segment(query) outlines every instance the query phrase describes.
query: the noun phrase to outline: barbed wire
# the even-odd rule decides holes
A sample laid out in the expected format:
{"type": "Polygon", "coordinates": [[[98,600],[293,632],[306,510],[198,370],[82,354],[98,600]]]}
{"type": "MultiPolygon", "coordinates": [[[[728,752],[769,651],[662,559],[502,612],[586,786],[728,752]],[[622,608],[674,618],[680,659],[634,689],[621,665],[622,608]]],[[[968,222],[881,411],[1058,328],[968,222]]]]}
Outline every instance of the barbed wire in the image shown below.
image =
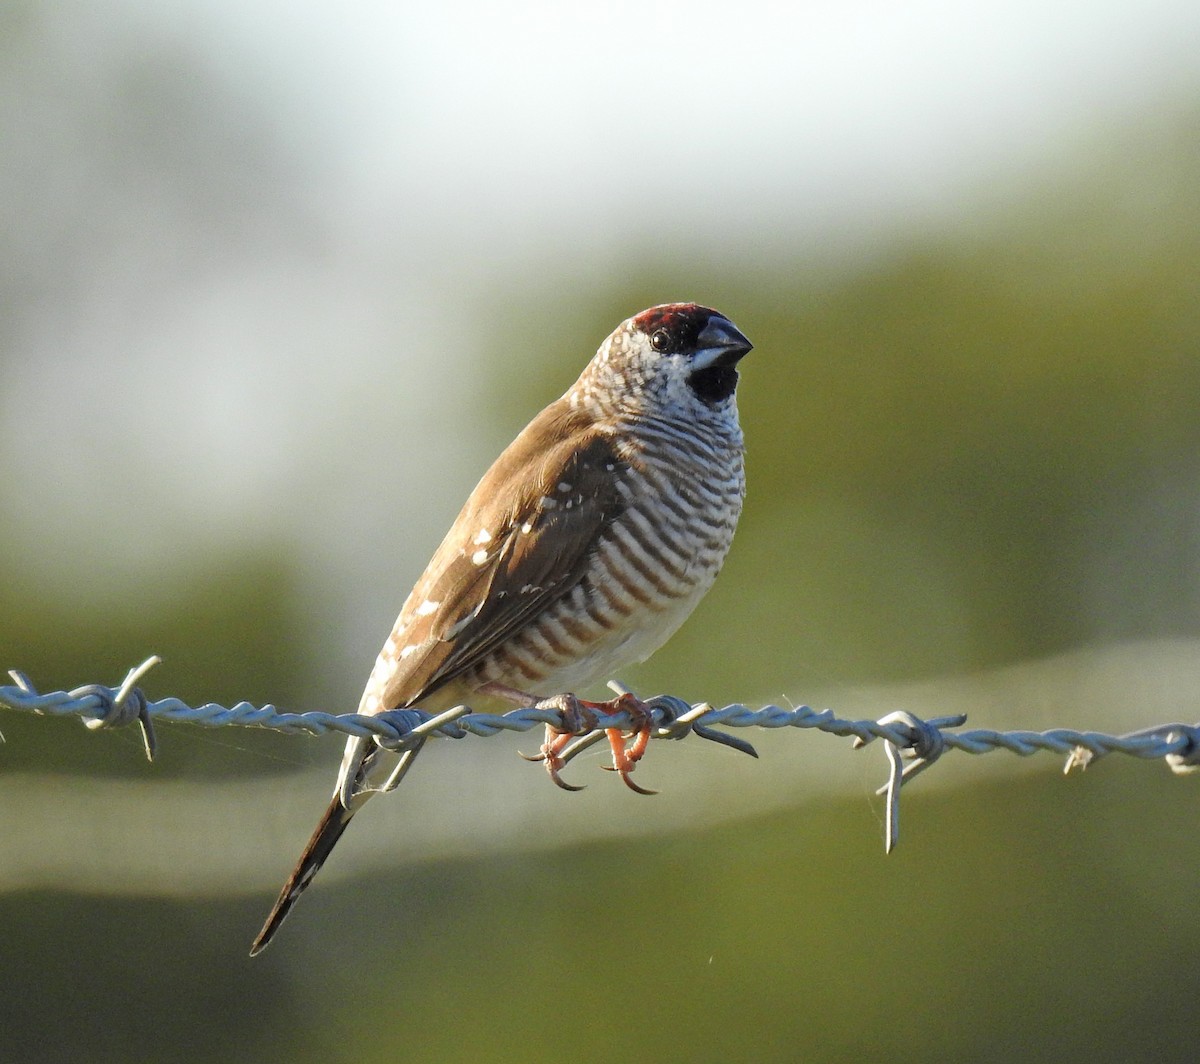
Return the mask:
{"type": "MultiPolygon", "coordinates": [[[[662,694],[644,702],[652,717],[651,738],[677,740],[693,734],[757,758],[753,745],[718,728],[813,729],[852,740],[856,749],[882,739],[889,762],[888,780],[876,793],[886,796],[885,850],[890,853],[898,841],[901,786],[936,762],[949,749],[977,755],[1003,750],[1025,757],[1044,751],[1067,756],[1063,773],[1087,768],[1093,761],[1113,753],[1148,760],[1164,759],[1175,774],[1186,774],[1200,768],[1200,724],[1166,723],[1122,735],[1064,729],[1037,731],[954,730],[965,726],[966,714],[923,719],[901,710],[874,720],[844,720],[829,710],[768,705],[756,710],[738,702],[719,708],[662,694]]],[[[12,669],[13,686],[0,686],[0,707],[42,715],[80,717],[90,730],[139,724],[147,757],[153,761],[157,748],[154,719],[209,727],[238,726],[317,735],[333,732],[370,739],[390,751],[414,750],[431,737],[493,736],[503,732],[526,732],[543,724],[568,729],[562,709],[539,704],[500,714],[477,713],[464,703],[436,715],[414,708],[371,715],[283,711],[270,704],[257,707],[244,701],[227,708],[210,702],[194,708],[173,697],[150,702],[137,684],[161,660],[155,655],[133,668],[116,688],[94,683],[71,690],[40,694],[25,674],[12,669]]],[[[560,755],[565,763],[604,737],[606,729],[630,729],[634,724],[628,711],[595,712],[588,731],[578,736],[560,755]]],[[[620,695],[628,690],[614,682],[609,686],[620,695]]]]}

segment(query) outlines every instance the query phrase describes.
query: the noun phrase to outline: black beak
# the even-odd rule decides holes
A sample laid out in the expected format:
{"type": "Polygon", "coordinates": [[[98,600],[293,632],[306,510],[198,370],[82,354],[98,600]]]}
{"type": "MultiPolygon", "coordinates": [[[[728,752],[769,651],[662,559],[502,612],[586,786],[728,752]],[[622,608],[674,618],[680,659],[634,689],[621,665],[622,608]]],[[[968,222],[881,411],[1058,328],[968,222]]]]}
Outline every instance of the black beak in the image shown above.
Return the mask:
{"type": "Polygon", "coordinates": [[[753,345],[749,341],[728,319],[714,315],[700,332],[696,342],[696,350],[692,360],[693,369],[700,370],[714,366],[723,366],[732,367],[743,357],[752,350],[753,345]]]}

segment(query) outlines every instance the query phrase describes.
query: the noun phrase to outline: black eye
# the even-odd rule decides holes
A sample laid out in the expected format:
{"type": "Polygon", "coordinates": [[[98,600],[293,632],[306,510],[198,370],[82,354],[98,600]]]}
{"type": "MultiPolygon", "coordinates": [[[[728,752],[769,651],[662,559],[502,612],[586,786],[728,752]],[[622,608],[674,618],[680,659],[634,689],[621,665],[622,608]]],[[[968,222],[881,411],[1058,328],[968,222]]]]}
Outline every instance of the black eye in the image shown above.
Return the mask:
{"type": "Polygon", "coordinates": [[[670,346],[670,337],[668,333],[665,329],[658,329],[651,335],[651,345],[656,351],[663,352],[670,346]]]}

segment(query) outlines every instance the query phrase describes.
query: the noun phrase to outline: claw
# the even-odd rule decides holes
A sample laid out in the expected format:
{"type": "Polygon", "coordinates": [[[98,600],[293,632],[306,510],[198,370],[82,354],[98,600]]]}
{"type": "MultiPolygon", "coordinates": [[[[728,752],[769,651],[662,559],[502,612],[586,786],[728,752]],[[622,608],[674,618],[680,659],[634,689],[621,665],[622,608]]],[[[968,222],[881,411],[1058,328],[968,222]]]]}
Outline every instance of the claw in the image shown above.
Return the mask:
{"type": "Polygon", "coordinates": [[[547,760],[547,770],[550,777],[555,785],[564,790],[570,792],[578,792],[585,789],[585,785],[573,785],[568,783],[561,778],[558,773],[558,768],[553,766],[547,760]]]}
{"type": "Polygon", "coordinates": [[[652,796],[661,793],[655,789],[645,788],[633,782],[627,774],[622,774],[621,778],[628,788],[640,795],[647,796],[652,796]]]}
{"type": "MultiPolygon", "coordinates": [[[[639,794],[648,796],[653,795],[658,795],[659,791],[642,787],[631,779],[629,774],[634,767],[631,763],[620,768],[615,766],[604,765],[600,767],[606,771],[615,772],[620,774],[622,780],[630,789],[639,794]]],[[[623,743],[623,739],[616,740],[623,743]]]]}

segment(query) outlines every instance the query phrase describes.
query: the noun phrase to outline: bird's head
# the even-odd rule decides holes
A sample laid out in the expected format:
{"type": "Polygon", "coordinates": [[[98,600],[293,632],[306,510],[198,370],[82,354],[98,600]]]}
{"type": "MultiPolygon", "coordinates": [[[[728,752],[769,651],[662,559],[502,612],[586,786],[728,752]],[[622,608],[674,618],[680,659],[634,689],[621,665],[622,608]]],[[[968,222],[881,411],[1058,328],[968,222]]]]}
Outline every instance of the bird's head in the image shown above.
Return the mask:
{"type": "Polygon", "coordinates": [[[728,318],[712,309],[692,303],[673,303],[650,308],[621,323],[603,344],[585,376],[608,393],[603,398],[619,408],[650,416],[709,420],[715,415],[732,414],[740,360],[753,346],[728,318]]]}

